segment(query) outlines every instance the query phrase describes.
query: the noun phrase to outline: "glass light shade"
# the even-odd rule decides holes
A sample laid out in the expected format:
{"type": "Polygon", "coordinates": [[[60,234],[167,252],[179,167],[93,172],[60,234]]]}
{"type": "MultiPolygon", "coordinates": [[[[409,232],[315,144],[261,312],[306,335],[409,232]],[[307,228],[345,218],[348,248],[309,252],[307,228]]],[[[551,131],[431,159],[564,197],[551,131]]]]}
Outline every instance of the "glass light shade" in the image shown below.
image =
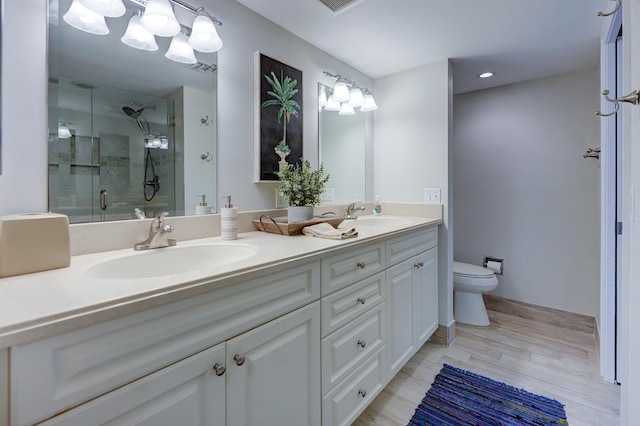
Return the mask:
{"type": "Polygon", "coordinates": [[[55,25],[56,26],[58,25],[59,17],[59,4],[58,0],[50,0],[49,3],[49,11],[48,20],[49,24],[55,25]]]}
{"type": "Polygon", "coordinates": [[[339,111],[341,107],[340,102],[337,101],[333,95],[332,95],[328,98],[326,107],[325,108],[326,111],[339,111]]]}
{"type": "Polygon", "coordinates": [[[346,102],[343,102],[339,111],[339,115],[354,115],[355,113],[355,111],[353,107],[348,104],[350,103],[346,102]]]}
{"type": "Polygon", "coordinates": [[[362,112],[366,112],[375,111],[378,107],[374,100],[373,95],[369,94],[365,94],[367,95],[364,95],[364,102],[360,108],[361,113],[362,112]]]}
{"type": "Polygon", "coordinates": [[[202,52],[209,53],[218,51],[222,47],[223,43],[216,30],[215,25],[209,17],[204,15],[199,15],[194,18],[193,26],[189,40],[189,44],[196,50],[202,52]]]}
{"type": "Polygon", "coordinates": [[[140,20],[141,24],[149,31],[153,34],[164,37],[171,37],[180,33],[180,25],[176,18],[172,7],[168,0],[149,0],[145,8],[145,10],[140,20]]]}
{"type": "Polygon", "coordinates": [[[140,16],[135,15],[130,18],[127,29],[121,40],[124,44],[137,49],[147,51],[157,51],[158,47],[154,35],[141,25],[140,20],[140,16]]]}
{"type": "Polygon", "coordinates": [[[168,143],[168,138],[164,136],[161,136],[160,139],[160,149],[168,149],[169,144],[168,143]]]}
{"type": "Polygon", "coordinates": [[[337,82],[334,88],[334,92],[333,95],[335,99],[339,102],[346,102],[348,101],[350,96],[349,94],[349,90],[345,82],[337,82]]]}
{"type": "Polygon", "coordinates": [[[64,21],[75,28],[92,34],[103,35],[110,33],[103,16],[91,11],[82,5],[79,0],[73,0],[72,4],[67,12],[63,17],[64,21]]]}
{"type": "Polygon", "coordinates": [[[361,90],[357,88],[353,88],[350,92],[349,105],[352,107],[358,107],[362,106],[364,102],[364,98],[361,90]]]}
{"type": "Polygon", "coordinates": [[[72,135],[68,126],[64,124],[60,124],[58,127],[58,138],[65,139],[69,139],[72,135]]]}
{"type": "Polygon", "coordinates": [[[122,1],[123,0],[80,0],[83,6],[92,11],[103,16],[108,17],[119,17],[124,15],[126,11],[126,8],[122,1]]]}
{"type": "Polygon", "coordinates": [[[173,37],[169,49],[165,55],[168,59],[178,62],[186,64],[193,64],[197,62],[192,48],[189,44],[186,34],[180,33],[173,37]]]}

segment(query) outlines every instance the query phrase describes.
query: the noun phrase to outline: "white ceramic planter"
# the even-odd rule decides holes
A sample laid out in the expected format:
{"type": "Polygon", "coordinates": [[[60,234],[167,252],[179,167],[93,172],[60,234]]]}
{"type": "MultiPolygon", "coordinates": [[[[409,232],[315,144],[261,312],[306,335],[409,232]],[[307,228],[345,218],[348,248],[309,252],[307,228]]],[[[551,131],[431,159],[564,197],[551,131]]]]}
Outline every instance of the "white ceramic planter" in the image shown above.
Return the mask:
{"type": "Polygon", "coordinates": [[[313,206],[288,206],[288,223],[307,221],[313,219],[313,206]]]}

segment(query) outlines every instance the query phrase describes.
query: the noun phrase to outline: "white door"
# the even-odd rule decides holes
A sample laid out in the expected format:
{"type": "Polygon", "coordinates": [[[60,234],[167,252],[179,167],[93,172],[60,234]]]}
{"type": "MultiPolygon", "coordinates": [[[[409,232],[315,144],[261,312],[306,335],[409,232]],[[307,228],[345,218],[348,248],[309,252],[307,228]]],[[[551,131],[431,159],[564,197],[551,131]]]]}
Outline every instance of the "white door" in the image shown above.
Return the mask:
{"type": "Polygon", "coordinates": [[[320,305],[318,301],[307,306],[245,333],[227,342],[227,424],[235,426],[298,426],[302,425],[317,426],[321,424],[320,339],[320,305]]]}
{"type": "Polygon", "coordinates": [[[225,361],[224,344],[219,344],[149,375],[67,412],[42,423],[47,426],[54,425],[78,426],[97,425],[174,426],[225,426],[225,384],[224,369],[219,366],[225,361]]]}
{"type": "Polygon", "coordinates": [[[415,352],[415,345],[413,328],[414,324],[413,275],[414,265],[414,259],[410,259],[388,269],[386,273],[387,291],[387,311],[388,325],[387,336],[389,356],[389,373],[388,377],[392,377],[402,368],[415,352]]]}
{"type": "Polygon", "coordinates": [[[414,261],[414,291],[415,315],[416,349],[419,349],[429,338],[434,333],[438,326],[438,256],[437,247],[431,249],[424,253],[417,256],[414,261]]]}

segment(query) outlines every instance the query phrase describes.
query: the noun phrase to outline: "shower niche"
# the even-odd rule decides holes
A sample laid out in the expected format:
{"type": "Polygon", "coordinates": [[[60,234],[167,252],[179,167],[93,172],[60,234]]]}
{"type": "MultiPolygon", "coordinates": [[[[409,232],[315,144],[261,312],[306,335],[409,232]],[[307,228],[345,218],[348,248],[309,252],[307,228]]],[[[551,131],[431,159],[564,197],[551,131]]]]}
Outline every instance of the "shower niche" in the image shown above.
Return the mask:
{"type": "Polygon", "coordinates": [[[174,120],[174,102],[170,96],[159,98],[107,86],[77,81],[62,76],[49,78],[49,163],[48,167],[49,187],[49,210],[69,215],[70,223],[127,219],[153,216],[165,210],[172,215],[181,214],[184,210],[184,197],[177,197],[176,188],[181,187],[182,173],[177,156],[183,151],[176,143],[174,120]]]}

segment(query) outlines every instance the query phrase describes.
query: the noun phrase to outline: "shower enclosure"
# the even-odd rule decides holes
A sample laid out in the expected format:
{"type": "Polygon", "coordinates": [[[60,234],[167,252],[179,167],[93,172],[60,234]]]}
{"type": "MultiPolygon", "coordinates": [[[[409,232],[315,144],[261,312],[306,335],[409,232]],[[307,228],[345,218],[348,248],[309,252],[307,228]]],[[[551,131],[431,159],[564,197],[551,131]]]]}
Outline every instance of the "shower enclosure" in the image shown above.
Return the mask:
{"type": "Polygon", "coordinates": [[[174,116],[173,102],[167,98],[159,98],[93,83],[76,81],[65,77],[49,77],[49,210],[69,215],[70,222],[80,222],[128,219],[145,216],[150,217],[160,212],[168,211],[173,215],[181,206],[176,206],[175,182],[176,178],[174,128],[171,124],[174,116]]]}

